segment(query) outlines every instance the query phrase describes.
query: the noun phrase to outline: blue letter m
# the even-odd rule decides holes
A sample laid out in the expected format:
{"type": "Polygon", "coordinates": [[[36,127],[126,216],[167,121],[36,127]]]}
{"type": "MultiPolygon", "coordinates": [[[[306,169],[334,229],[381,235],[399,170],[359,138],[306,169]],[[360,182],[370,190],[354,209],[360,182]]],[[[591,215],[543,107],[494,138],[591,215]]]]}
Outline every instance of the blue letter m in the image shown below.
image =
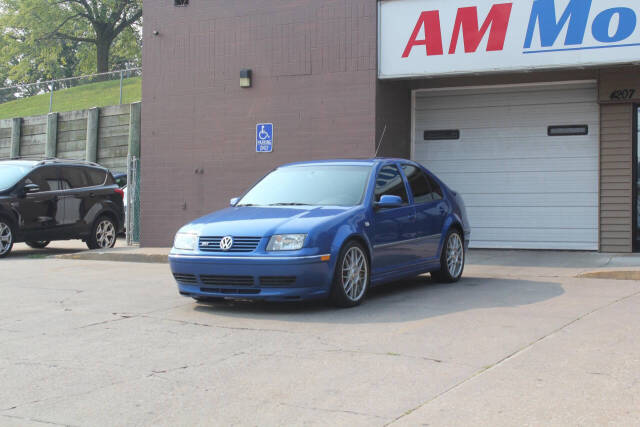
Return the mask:
{"type": "Polygon", "coordinates": [[[539,22],[540,39],[542,47],[550,47],[554,45],[562,30],[568,23],[567,36],[566,34],[565,45],[577,45],[582,44],[588,21],[592,0],[571,0],[558,22],[556,18],[555,0],[534,0],[526,37],[524,49],[530,49],[536,25],[539,22]]]}

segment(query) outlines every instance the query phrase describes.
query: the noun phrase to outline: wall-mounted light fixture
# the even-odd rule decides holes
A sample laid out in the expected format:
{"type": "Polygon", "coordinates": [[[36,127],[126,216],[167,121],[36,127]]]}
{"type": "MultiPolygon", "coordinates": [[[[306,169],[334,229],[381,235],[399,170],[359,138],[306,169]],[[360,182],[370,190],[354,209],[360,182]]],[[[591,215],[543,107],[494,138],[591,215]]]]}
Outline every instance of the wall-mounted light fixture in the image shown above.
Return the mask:
{"type": "Polygon", "coordinates": [[[242,69],[240,72],[240,87],[243,88],[248,88],[252,87],[252,70],[250,69],[242,69]]]}

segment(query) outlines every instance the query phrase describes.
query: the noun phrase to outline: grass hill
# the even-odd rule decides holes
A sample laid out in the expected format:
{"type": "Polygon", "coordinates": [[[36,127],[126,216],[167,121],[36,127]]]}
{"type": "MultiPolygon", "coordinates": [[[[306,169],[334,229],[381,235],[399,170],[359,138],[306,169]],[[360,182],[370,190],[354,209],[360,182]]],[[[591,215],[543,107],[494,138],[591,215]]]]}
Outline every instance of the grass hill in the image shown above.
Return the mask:
{"type": "MultiPolygon", "coordinates": [[[[119,104],[119,80],[108,81],[88,84],[54,92],[53,99],[53,112],[59,112],[85,109],[119,104]]],[[[49,110],[50,93],[46,93],[22,99],[15,100],[0,104],[0,119],[48,114],[49,110]]],[[[134,77],[123,80],[123,104],[141,101],[141,77],[134,77]]]]}

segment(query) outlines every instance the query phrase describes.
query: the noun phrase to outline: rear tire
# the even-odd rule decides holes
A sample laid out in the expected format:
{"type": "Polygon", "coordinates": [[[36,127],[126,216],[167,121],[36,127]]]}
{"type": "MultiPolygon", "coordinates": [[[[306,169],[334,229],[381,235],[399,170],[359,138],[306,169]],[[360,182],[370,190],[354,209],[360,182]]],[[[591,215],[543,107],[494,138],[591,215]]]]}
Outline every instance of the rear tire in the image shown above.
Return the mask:
{"type": "Polygon", "coordinates": [[[464,268],[466,257],[464,246],[463,239],[459,231],[455,229],[448,231],[445,241],[440,261],[441,269],[431,273],[432,278],[439,282],[450,283],[456,282],[461,278],[464,268]]]}
{"type": "Polygon", "coordinates": [[[113,248],[115,245],[117,236],[116,233],[116,226],[114,221],[110,218],[106,216],[101,216],[95,221],[90,235],[86,242],[89,249],[106,249],[113,248]]]}
{"type": "Polygon", "coordinates": [[[46,247],[50,244],[50,241],[26,241],[28,242],[24,242],[30,247],[36,249],[42,249],[46,247]]]}
{"type": "Polygon", "coordinates": [[[0,258],[7,257],[10,253],[12,249],[14,242],[15,236],[12,225],[10,222],[0,217],[0,258]]]}
{"type": "Polygon", "coordinates": [[[366,251],[362,245],[354,241],[350,241],[342,249],[336,264],[330,298],[331,302],[336,306],[345,308],[357,306],[364,300],[370,285],[370,266],[366,251]]]}

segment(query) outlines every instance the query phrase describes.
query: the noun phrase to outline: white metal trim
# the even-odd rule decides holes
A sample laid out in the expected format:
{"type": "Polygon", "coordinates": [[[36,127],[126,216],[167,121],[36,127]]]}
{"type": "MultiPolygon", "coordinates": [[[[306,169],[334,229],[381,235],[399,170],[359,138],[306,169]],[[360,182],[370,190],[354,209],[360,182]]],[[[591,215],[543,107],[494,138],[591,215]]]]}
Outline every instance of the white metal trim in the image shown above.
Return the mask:
{"type": "Polygon", "coordinates": [[[566,85],[590,84],[594,84],[597,86],[598,81],[595,79],[588,79],[586,80],[576,80],[558,81],[544,82],[522,83],[487,85],[459,86],[414,89],[414,92],[432,92],[454,90],[467,90],[490,89],[494,88],[496,89],[507,88],[532,87],[566,85]]]}

